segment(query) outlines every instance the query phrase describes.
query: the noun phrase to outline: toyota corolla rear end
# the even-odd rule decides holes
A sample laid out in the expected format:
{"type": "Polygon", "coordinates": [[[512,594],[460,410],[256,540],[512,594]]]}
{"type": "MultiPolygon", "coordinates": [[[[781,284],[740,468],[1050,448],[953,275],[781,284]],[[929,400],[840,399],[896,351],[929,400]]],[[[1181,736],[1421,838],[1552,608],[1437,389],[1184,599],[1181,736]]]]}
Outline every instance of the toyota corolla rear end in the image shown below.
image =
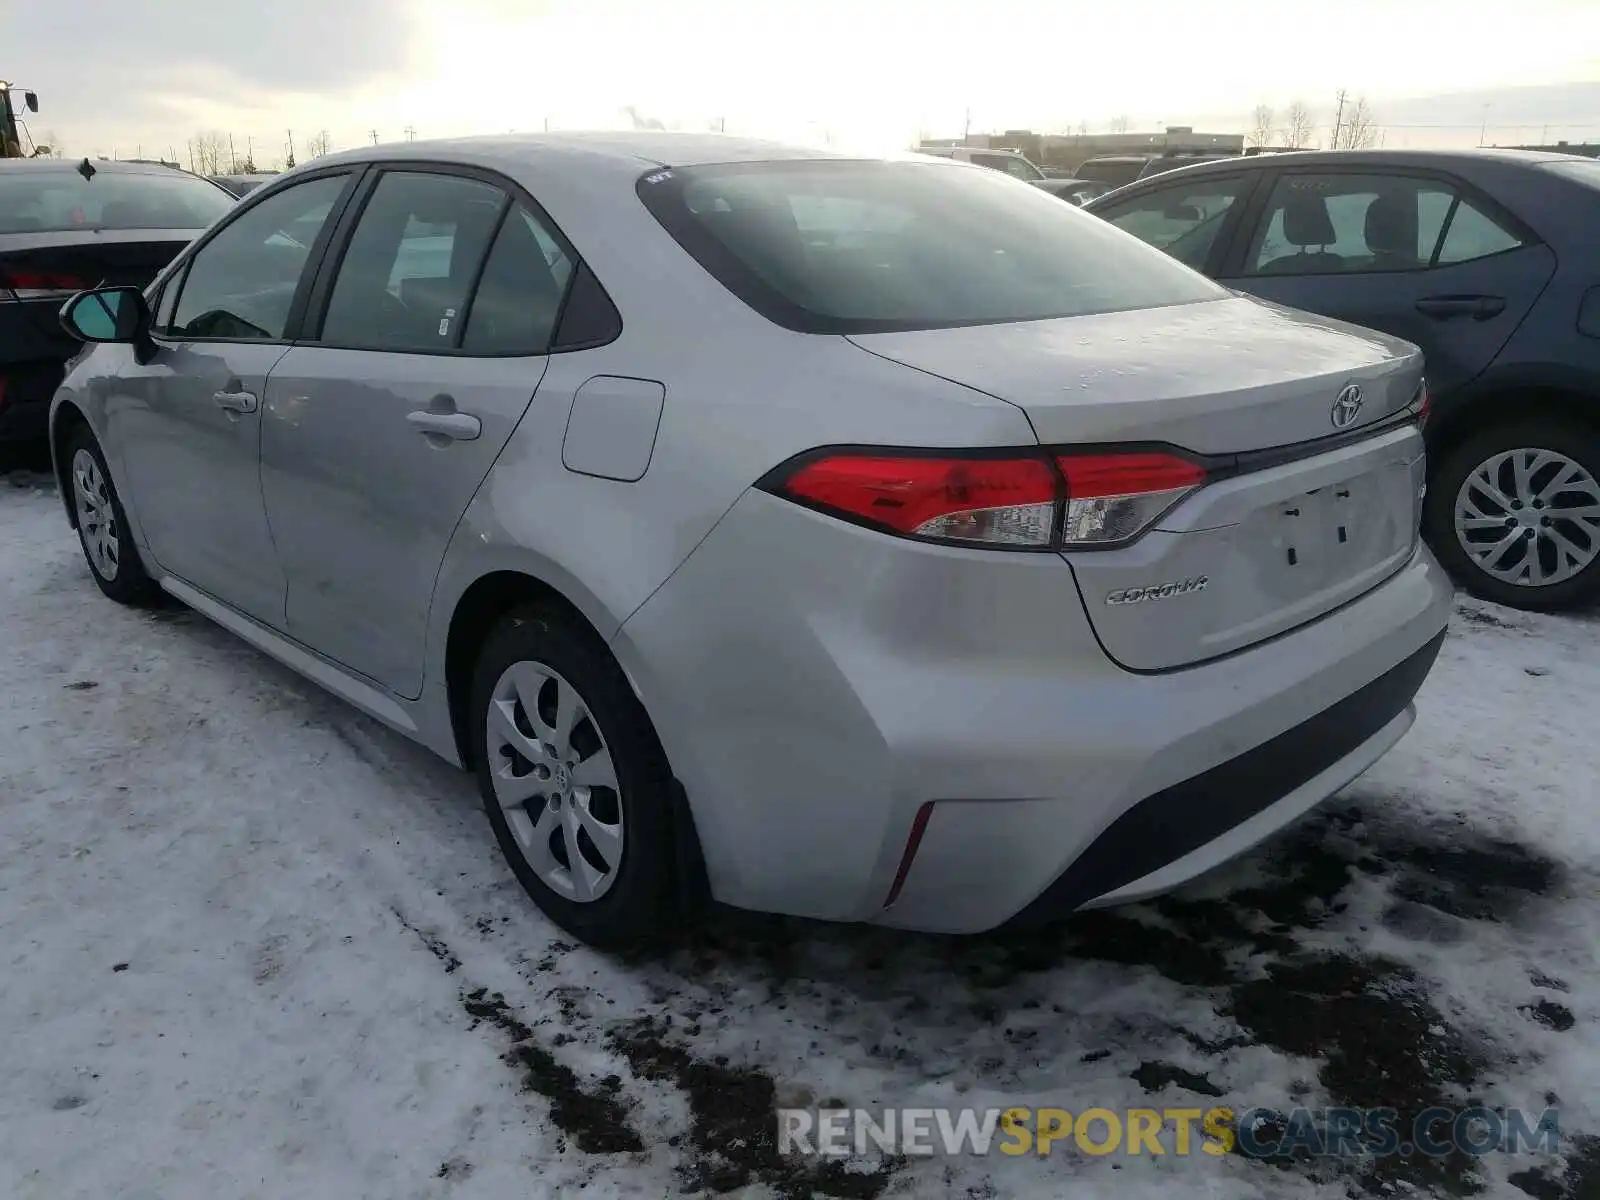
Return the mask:
{"type": "Polygon", "coordinates": [[[822,416],[752,410],[750,431],[728,427],[729,447],[770,442],[776,425],[800,441],[752,483],[677,572],[625,624],[616,641],[689,797],[714,894],[739,906],[929,930],[971,932],[1162,892],[1244,851],[1353,780],[1404,735],[1446,627],[1451,587],[1417,535],[1424,476],[1422,361],[1411,345],[1235,296],[1028,187],[952,164],[750,164],[660,173],[639,186],[647,206],[702,265],[764,318],[860,366],[860,393],[817,388],[822,416]],[[927,384],[926,426],[897,417],[868,442],[859,434],[886,364],[927,384]],[[950,445],[960,410],[1013,413],[980,444],[950,445]],[[823,436],[830,408],[850,437],[823,436]]]}

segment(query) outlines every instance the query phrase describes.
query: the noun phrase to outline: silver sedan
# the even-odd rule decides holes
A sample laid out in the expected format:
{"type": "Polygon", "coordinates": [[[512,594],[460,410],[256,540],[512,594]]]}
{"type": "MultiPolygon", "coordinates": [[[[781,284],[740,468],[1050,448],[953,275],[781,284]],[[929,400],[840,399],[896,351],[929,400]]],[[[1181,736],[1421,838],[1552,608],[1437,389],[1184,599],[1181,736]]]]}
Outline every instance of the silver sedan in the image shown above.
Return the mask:
{"type": "Polygon", "coordinates": [[[517,878],[554,921],[598,944],[631,941],[672,927],[698,899],[835,920],[969,933],[1147,895],[1184,881],[1251,846],[1351,781],[1403,736],[1444,631],[1451,589],[1416,534],[1423,476],[1421,356],[1406,342],[1230,294],[1130,236],[1006,175],[950,161],[856,159],[715,136],[624,134],[494,138],[380,147],[322,158],[253,190],[147,289],[83,292],[62,311],[67,328],[94,344],[56,394],[50,426],[63,499],[99,588],[124,604],[169,594],[477,776],[492,828],[517,878]]]}

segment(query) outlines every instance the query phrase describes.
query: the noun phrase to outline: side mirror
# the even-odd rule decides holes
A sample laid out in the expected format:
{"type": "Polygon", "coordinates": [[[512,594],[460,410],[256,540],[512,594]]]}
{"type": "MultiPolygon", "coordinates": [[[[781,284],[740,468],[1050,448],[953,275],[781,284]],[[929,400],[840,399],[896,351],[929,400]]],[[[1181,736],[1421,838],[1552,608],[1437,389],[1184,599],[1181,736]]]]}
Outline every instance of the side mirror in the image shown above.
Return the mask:
{"type": "Polygon", "coordinates": [[[29,91],[24,93],[24,103],[29,112],[38,113],[38,101],[36,93],[29,91]]]}
{"type": "Polygon", "coordinates": [[[138,343],[146,337],[150,324],[150,313],[143,294],[139,289],[130,287],[114,287],[81,292],[65,303],[60,314],[61,327],[68,333],[79,340],[92,343],[138,343]]]}

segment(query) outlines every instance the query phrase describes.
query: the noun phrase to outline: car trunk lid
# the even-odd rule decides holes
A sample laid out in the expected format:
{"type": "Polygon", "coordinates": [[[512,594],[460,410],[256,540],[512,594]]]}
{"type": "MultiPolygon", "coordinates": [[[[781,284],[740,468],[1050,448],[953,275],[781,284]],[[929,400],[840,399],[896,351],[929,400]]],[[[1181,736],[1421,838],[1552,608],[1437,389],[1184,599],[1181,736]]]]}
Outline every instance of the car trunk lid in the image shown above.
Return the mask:
{"type": "Polygon", "coordinates": [[[1061,555],[1074,574],[1088,618],[1109,657],[1133,671],[1171,670],[1232,653],[1305,624],[1375,587],[1399,569],[1416,550],[1424,470],[1422,439],[1407,410],[1421,397],[1421,358],[1409,344],[1323,319],[1243,299],[1174,308],[1010,325],[854,337],[862,348],[1016,404],[1028,415],[1040,440],[1062,456],[1126,449],[1172,448],[1205,465],[1207,479],[1127,545],[1066,544],[1061,555]]]}
{"type": "Polygon", "coordinates": [[[1409,344],[1378,333],[1248,298],[1233,297],[1209,302],[1043,321],[851,336],[854,343],[871,352],[1020,406],[1043,444],[1160,441],[1202,453],[1231,453],[1294,444],[1379,422],[1413,401],[1421,353],[1409,344]],[[1342,427],[1332,423],[1332,407],[1342,389],[1353,383],[1362,388],[1362,404],[1354,420],[1342,427]],[[1408,361],[1415,370],[1397,372],[1408,361]]]}

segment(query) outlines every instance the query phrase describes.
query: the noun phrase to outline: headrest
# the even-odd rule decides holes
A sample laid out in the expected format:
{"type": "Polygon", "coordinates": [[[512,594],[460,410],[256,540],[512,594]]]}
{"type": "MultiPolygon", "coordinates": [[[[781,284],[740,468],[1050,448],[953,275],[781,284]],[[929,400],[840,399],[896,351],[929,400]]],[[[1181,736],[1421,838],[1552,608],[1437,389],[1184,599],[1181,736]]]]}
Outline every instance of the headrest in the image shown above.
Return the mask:
{"type": "Polygon", "coordinates": [[[1413,196],[1380,195],[1371,202],[1365,216],[1365,239],[1368,247],[1373,253],[1417,259],[1418,255],[1416,206],[1413,196]]]}
{"type": "Polygon", "coordinates": [[[1283,210],[1283,235],[1290,244],[1301,247],[1330,245],[1337,240],[1324,200],[1320,195],[1293,195],[1283,210]]]}

